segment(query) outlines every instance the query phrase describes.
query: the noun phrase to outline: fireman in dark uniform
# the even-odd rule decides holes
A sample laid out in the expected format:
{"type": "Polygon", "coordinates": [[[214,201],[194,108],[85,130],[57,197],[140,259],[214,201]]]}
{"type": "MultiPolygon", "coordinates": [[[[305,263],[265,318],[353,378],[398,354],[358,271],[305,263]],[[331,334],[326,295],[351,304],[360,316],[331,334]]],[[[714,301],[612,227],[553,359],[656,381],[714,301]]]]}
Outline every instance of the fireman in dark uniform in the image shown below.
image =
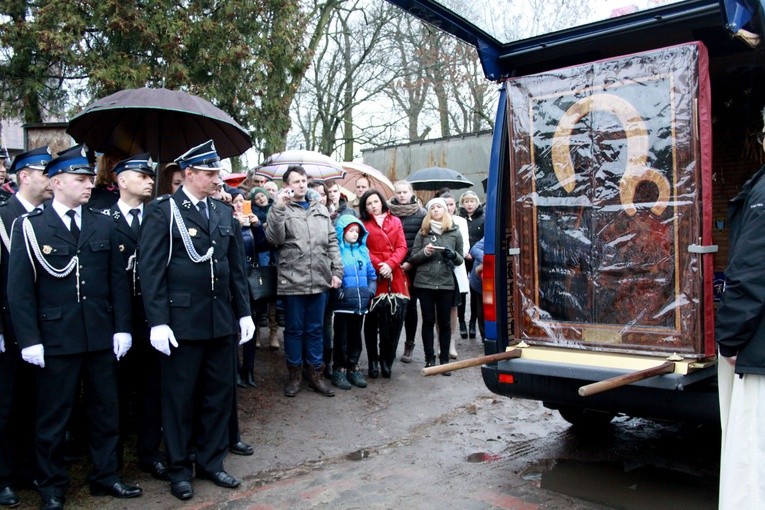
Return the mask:
{"type": "Polygon", "coordinates": [[[131,346],[129,285],[109,216],[83,207],[91,194],[93,171],[83,149],[52,159],[45,167],[54,196],[53,201],[42,211],[34,211],[16,221],[13,230],[9,263],[12,268],[8,276],[8,296],[13,324],[23,360],[36,366],[37,408],[35,444],[39,492],[44,510],[63,508],[69,478],[64,462],[62,449],[67,424],[81,377],[85,388],[89,446],[93,469],[89,477],[91,494],[98,496],[110,495],[120,498],[130,498],[142,495],[141,489],[121,482],[117,475],[117,449],[119,434],[116,359],[122,357],[131,346]]]}
{"type": "Polygon", "coordinates": [[[215,192],[221,166],[214,144],[210,141],[190,150],[176,160],[184,173],[184,184],[172,195],[161,196],[148,205],[139,243],[138,265],[152,345],[161,353],[162,419],[172,494],[183,501],[194,496],[191,483],[192,467],[188,451],[193,429],[197,477],[210,479],[217,485],[229,488],[237,487],[241,482],[224,471],[223,461],[228,451],[228,425],[232,407],[235,377],[233,360],[238,338],[242,343],[250,340],[254,333],[244,266],[243,243],[240,226],[227,203],[210,198],[215,192]]]}
{"type": "Polygon", "coordinates": [[[132,333],[133,347],[120,363],[119,374],[121,436],[124,444],[130,424],[134,423],[137,434],[137,456],[140,469],[161,480],[169,480],[167,469],[160,452],[161,436],[161,400],[159,392],[159,353],[149,344],[149,330],[144,309],[139,277],[136,266],[136,251],[143,218],[144,202],[151,198],[154,187],[155,172],[149,153],[143,153],[118,162],[113,170],[119,190],[119,199],[108,211],[113,219],[119,248],[131,286],[132,333]]]}
{"type": "Polygon", "coordinates": [[[11,320],[6,290],[7,284],[10,237],[14,221],[19,217],[39,207],[52,196],[47,177],[43,173],[45,165],[52,159],[49,150],[47,146],[16,155],[8,173],[17,175],[19,190],[0,206],[0,295],[2,299],[0,346],[0,507],[14,507],[20,502],[12,487],[13,477],[30,485],[34,477],[32,458],[35,404],[33,366],[22,362],[11,320]]]}

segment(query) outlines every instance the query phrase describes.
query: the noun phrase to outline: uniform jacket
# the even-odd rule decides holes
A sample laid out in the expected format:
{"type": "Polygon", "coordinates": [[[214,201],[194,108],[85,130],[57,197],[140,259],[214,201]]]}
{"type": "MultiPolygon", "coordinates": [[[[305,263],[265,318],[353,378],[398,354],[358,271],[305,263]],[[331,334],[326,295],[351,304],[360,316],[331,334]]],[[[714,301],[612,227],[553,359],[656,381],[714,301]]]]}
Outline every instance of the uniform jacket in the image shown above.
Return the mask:
{"type": "Polygon", "coordinates": [[[316,202],[311,202],[307,209],[291,201],[287,206],[275,205],[271,207],[268,216],[266,235],[267,241],[276,247],[278,255],[278,278],[277,293],[281,295],[310,295],[324,292],[331,287],[332,275],[342,279],[343,271],[335,229],[331,224],[330,215],[326,207],[316,202]]]}
{"type": "MultiPolygon", "coordinates": [[[[134,261],[131,269],[128,269],[131,256],[136,253],[138,242],[138,236],[134,233],[116,202],[111,208],[105,211],[112,217],[118,244],[118,248],[123,262],[123,268],[126,272],[130,285],[130,290],[132,309],[133,328],[132,333],[137,334],[146,335],[148,325],[146,319],[142,296],[140,277],[136,262],[134,261]],[[139,326],[142,330],[138,331],[139,326]]],[[[144,210],[144,221],[145,219],[145,208],[144,210]]]]}
{"type": "MultiPolygon", "coordinates": [[[[25,208],[14,194],[7,202],[0,204],[0,219],[9,237],[11,236],[14,222],[20,216],[27,213],[25,208]]],[[[2,308],[0,315],[0,331],[4,334],[5,342],[16,342],[15,334],[11,319],[10,310],[8,299],[7,292],[1,292],[0,296],[2,296],[0,304],[2,308]]],[[[4,243],[0,243],[0,280],[0,286],[3,290],[7,289],[9,253],[4,243]]]]}
{"type": "Polygon", "coordinates": [[[409,297],[409,283],[401,266],[406,257],[407,249],[403,228],[399,219],[388,212],[383,221],[381,228],[374,218],[362,222],[369,233],[367,240],[367,245],[373,265],[379,276],[379,268],[381,263],[386,263],[392,268],[392,279],[378,278],[376,294],[394,293],[409,297]]]}
{"type": "Polygon", "coordinates": [[[138,265],[145,308],[149,326],[168,324],[177,339],[203,340],[238,334],[238,319],[251,314],[244,262],[244,250],[240,224],[233,216],[232,208],[223,202],[208,197],[209,224],[180,187],[173,196],[163,195],[146,206],[139,244],[138,265]],[[203,256],[210,247],[214,248],[212,269],[209,261],[194,263],[189,257],[175,221],[170,234],[170,200],[175,200],[196,252],[203,256]]]}
{"type": "Polygon", "coordinates": [[[436,234],[432,232],[426,236],[420,232],[417,236],[410,259],[410,263],[417,265],[417,271],[414,283],[414,287],[438,290],[454,290],[455,284],[453,273],[453,266],[462,264],[464,260],[463,254],[462,236],[456,224],[450,229],[445,231],[441,234],[436,234]],[[456,257],[453,261],[449,261],[443,256],[443,252],[435,252],[430,256],[425,255],[424,248],[429,242],[436,246],[443,246],[455,251],[456,257]]]}
{"type": "Polygon", "coordinates": [[[745,184],[741,192],[731,200],[729,208],[729,261],[726,270],[726,286],[717,313],[715,333],[720,352],[725,357],[737,355],[735,371],[739,374],[747,373],[765,375],[765,277],[765,235],[765,183],[763,167],[745,184]]]}
{"type": "Polygon", "coordinates": [[[21,349],[40,343],[44,346],[46,356],[75,354],[113,349],[113,332],[131,332],[130,292],[111,218],[101,212],[82,207],[81,232],[77,242],[54,208],[48,205],[44,210],[26,215],[33,227],[42,256],[53,267],[64,268],[75,255],[79,255],[79,302],[77,291],[77,269],[62,279],[52,276],[42,267],[33,254],[31,263],[23,236],[21,218],[15,223],[9,264],[14,269],[8,273],[8,298],[18,343],[21,349]]]}
{"type": "Polygon", "coordinates": [[[371,261],[366,243],[367,232],[361,221],[354,216],[346,215],[339,216],[336,226],[336,232],[344,271],[343,280],[341,288],[335,290],[334,311],[340,313],[365,314],[368,310],[371,297],[375,293],[377,275],[371,261]],[[357,242],[350,244],[344,240],[344,229],[351,224],[357,224],[360,228],[360,234],[357,242]]]}

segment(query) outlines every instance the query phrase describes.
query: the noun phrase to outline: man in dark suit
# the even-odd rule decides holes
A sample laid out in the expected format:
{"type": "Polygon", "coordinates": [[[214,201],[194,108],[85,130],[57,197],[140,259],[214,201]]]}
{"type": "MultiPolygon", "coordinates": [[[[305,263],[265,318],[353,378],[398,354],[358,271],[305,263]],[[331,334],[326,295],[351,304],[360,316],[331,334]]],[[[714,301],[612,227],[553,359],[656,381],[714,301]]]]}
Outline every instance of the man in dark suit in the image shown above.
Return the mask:
{"type": "Polygon", "coordinates": [[[224,471],[223,461],[228,451],[228,425],[232,407],[235,377],[233,360],[239,334],[241,343],[251,340],[255,329],[251,314],[244,264],[244,253],[241,228],[229,205],[210,197],[216,192],[220,160],[210,140],[175,159],[184,172],[184,184],[172,195],[163,195],[148,205],[139,243],[138,265],[152,346],[166,356],[161,356],[162,417],[166,452],[168,457],[172,494],[182,500],[192,498],[193,491],[190,481],[192,473],[189,448],[193,428],[196,454],[197,477],[211,479],[217,486],[236,488],[241,482],[224,471]]]}
{"type": "Polygon", "coordinates": [[[108,210],[113,219],[119,248],[123,261],[123,265],[131,282],[132,339],[134,345],[119,364],[119,381],[121,434],[123,446],[131,423],[135,424],[137,435],[137,455],[140,470],[151,474],[154,478],[169,481],[166,464],[162,460],[160,448],[162,434],[161,425],[161,399],[158,390],[160,383],[159,353],[151,347],[149,340],[149,330],[143,303],[140,281],[136,266],[136,251],[143,218],[144,202],[151,198],[154,187],[155,172],[149,154],[145,153],[130,157],[117,163],[113,171],[119,190],[119,200],[108,210]]]}
{"type": "Polygon", "coordinates": [[[120,498],[130,498],[142,495],[141,489],[121,482],[117,475],[117,446],[119,437],[116,359],[121,358],[131,346],[130,325],[130,291],[110,217],[83,207],[89,198],[94,173],[82,149],[51,160],[45,167],[54,196],[50,206],[39,212],[33,211],[17,221],[13,229],[8,280],[8,296],[14,328],[23,360],[36,366],[37,406],[35,446],[41,509],[62,509],[69,478],[64,462],[62,449],[66,427],[81,378],[85,388],[89,446],[93,468],[89,478],[91,494],[98,496],[110,495],[120,498]]]}
{"type": "Polygon", "coordinates": [[[16,174],[19,188],[17,193],[0,205],[0,305],[2,309],[0,316],[0,392],[0,507],[13,507],[19,505],[19,499],[12,488],[13,477],[30,485],[34,477],[32,459],[35,404],[34,385],[34,372],[32,366],[22,362],[11,319],[6,290],[7,284],[10,235],[14,223],[18,217],[35,209],[52,196],[47,176],[43,174],[44,166],[52,159],[48,147],[46,146],[16,155],[8,173],[16,174]]]}

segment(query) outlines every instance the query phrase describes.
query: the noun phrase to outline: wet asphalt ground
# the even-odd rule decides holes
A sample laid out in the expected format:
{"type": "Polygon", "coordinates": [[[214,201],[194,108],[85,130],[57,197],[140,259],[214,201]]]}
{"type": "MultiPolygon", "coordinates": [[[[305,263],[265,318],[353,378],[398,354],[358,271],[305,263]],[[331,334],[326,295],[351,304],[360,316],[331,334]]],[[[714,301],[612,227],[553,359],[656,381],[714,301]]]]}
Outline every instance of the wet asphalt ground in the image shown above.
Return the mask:
{"type": "MultiPolygon", "coordinates": [[[[367,389],[336,390],[336,397],[326,398],[305,387],[296,398],[285,398],[281,392],[287,376],[282,350],[259,349],[255,370],[259,388],[239,390],[242,439],[256,448],[255,456],[227,456],[226,470],[242,480],[242,486],[233,490],[218,488],[208,481],[194,479],[195,498],[183,503],[170,495],[168,483],[157,481],[138,471],[128,453],[122,479],[143,487],[144,496],[133,500],[90,497],[86,483],[87,461],[72,467],[72,483],[66,508],[156,510],[169,508],[200,509],[332,508],[341,509],[447,508],[482,509],[632,509],[691,508],[700,510],[716,508],[720,441],[714,429],[620,417],[604,431],[576,431],[556,413],[535,402],[510,399],[491,394],[484,385],[478,367],[455,372],[452,377],[419,375],[425,358],[418,344],[413,364],[394,363],[392,379],[370,380],[367,389]]],[[[458,340],[459,359],[483,355],[482,347],[478,340],[458,340]]],[[[34,492],[21,490],[22,509],[36,508],[40,501],[34,492]]]]}

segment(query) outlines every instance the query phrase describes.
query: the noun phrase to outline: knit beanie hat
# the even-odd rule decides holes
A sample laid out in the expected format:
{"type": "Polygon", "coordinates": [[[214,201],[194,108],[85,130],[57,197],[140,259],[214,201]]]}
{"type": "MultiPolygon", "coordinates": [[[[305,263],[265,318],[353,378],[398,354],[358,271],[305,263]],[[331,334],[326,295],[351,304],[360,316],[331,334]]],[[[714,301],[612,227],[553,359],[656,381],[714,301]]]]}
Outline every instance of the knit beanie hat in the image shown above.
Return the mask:
{"type": "Polygon", "coordinates": [[[433,205],[438,204],[442,206],[444,210],[448,212],[448,208],[446,202],[443,198],[438,197],[430,200],[426,205],[426,210],[429,211],[433,205]]]}
{"type": "Polygon", "coordinates": [[[267,190],[265,188],[259,187],[255,187],[251,189],[250,194],[250,198],[253,200],[258,193],[262,193],[267,197],[265,198],[269,198],[269,194],[267,190]]]}

